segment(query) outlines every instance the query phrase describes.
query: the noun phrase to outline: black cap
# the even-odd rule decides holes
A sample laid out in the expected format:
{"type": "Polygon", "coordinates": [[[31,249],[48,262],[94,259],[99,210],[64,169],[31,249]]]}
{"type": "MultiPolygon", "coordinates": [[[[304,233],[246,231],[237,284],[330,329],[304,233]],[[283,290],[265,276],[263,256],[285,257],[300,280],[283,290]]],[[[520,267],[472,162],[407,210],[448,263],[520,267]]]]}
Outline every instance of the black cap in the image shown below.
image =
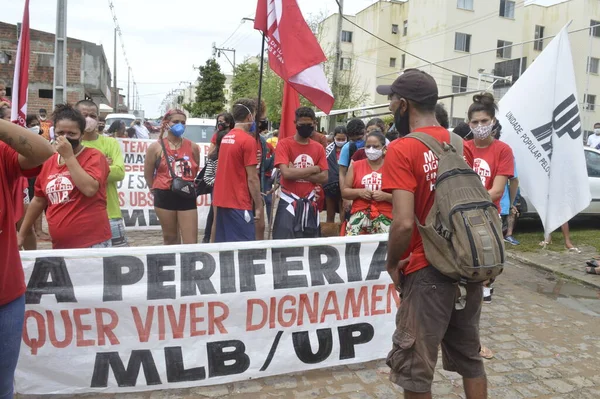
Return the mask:
{"type": "Polygon", "coordinates": [[[428,104],[433,105],[437,103],[438,99],[438,89],[434,78],[425,72],[417,69],[407,69],[396,79],[392,85],[379,85],[376,90],[379,94],[388,96],[392,94],[396,94],[401,97],[415,102],[421,104],[428,104]]]}

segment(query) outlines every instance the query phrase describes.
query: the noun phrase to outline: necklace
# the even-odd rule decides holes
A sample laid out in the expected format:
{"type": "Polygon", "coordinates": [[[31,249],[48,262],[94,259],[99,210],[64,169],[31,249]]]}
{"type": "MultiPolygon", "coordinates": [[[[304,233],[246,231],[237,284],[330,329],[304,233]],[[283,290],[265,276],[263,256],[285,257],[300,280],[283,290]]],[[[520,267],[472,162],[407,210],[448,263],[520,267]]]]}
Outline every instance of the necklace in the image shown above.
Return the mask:
{"type": "Polygon", "coordinates": [[[177,143],[174,142],[167,138],[167,141],[175,147],[174,149],[176,149],[180,148],[183,142],[183,140],[181,140],[177,143]]]}

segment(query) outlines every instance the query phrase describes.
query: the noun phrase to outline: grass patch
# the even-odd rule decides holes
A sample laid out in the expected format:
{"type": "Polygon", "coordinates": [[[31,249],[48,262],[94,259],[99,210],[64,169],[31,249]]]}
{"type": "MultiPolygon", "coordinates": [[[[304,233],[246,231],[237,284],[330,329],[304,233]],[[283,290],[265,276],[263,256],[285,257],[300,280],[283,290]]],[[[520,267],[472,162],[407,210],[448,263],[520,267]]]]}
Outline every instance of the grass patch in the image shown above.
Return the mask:
{"type": "MultiPolygon", "coordinates": [[[[571,240],[576,247],[592,246],[600,253],[600,224],[597,218],[588,217],[586,218],[576,219],[570,222],[570,230],[571,240]]],[[[520,242],[520,246],[512,246],[508,243],[506,248],[524,252],[533,252],[541,249],[539,244],[543,239],[543,228],[541,222],[536,220],[519,220],[514,236],[520,242]]],[[[559,228],[557,231],[552,234],[552,244],[546,247],[549,250],[559,252],[565,251],[565,245],[564,238],[559,228]]]]}

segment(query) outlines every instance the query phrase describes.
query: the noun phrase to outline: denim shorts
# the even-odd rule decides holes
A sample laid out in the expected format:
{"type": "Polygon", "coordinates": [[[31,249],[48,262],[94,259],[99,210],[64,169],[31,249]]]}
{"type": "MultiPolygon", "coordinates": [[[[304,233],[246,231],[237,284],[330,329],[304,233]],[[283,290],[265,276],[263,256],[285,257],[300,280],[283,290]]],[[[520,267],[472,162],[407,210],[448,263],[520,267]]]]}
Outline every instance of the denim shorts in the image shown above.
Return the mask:
{"type": "Polygon", "coordinates": [[[13,395],[13,391],[14,375],[19,355],[23,328],[25,307],[25,295],[7,304],[0,305],[0,399],[12,399],[13,395]]]}
{"type": "Polygon", "coordinates": [[[102,248],[108,248],[112,247],[112,243],[110,239],[103,242],[90,246],[89,248],[97,248],[95,249],[102,248]]]}
{"type": "Polygon", "coordinates": [[[112,236],[112,247],[128,247],[128,242],[125,233],[125,228],[124,223],[122,218],[117,219],[109,219],[112,236]]]}

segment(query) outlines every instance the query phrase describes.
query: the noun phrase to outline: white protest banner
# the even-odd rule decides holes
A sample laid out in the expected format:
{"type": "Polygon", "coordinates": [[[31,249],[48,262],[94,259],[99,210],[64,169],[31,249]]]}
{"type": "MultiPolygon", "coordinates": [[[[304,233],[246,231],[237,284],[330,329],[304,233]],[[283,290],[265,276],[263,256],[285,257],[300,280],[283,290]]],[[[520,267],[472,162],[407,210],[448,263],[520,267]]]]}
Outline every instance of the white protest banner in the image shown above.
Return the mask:
{"type": "Polygon", "coordinates": [[[390,349],[399,297],[385,269],[387,235],[181,246],[40,251],[21,252],[27,284],[25,324],[16,380],[17,392],[24,394],[45,394],[116,393],[211,385],[384,358],[390,349]]]}
{"type": "Polygon", "coordinates": [[[582,130],[571,51],[567,29],[568,24],[548,45],[502,99],[499,104],[499,121],[503,127],[501,139],[512,147],[519,172],[519,180],[520,186],[536,209],[544,226],[545,234],[548,235],[587,207],[591,201],[591,196],[582,139],[582,130]]]}
{"type": "MultiPolygon", "coordinates": [[[[144,176],[144,161],[147,148],[157,140],[123,139],[119,139],[124,154],[125,174],[125,179],[117,184],[121,210],[125,224],[126,230],[160,229],[160,224],[154,210],[153,197],[148,188],[144,176]]],[[[209,195],[198,196],[197,203],[198,207],[198,225],[200,229],[204,229],[211,203],[209,195]]],[[[205,159],[208,153],[209,143],[199,143],[201,168],[203,167],[205,159]]]]}

